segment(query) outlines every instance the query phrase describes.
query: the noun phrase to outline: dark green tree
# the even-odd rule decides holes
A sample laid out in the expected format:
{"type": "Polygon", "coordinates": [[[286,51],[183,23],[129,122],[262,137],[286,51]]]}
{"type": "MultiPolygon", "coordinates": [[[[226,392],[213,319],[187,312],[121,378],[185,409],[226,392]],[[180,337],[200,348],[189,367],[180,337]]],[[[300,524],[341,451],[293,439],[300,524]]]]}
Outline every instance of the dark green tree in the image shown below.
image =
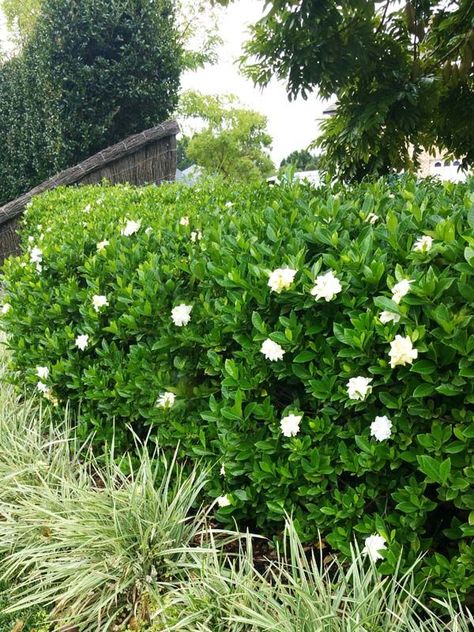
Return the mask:
{"type": "Polygon", "coordinates": [[[31,34],[22,47],[20,54],[0,67],[0,136],[2,143],[0,158],[0,201],[11,199],[42,180],[133,133],[143,130],[168,118],[176,107],[181,67],[182,51],[178,41],[172,0],[43,0],[31,34]]]}
{"type": "Polygon", "coordinates": [[[337,98],[337,113],[323,124],[319,144],[325,152],[324,163],[328,170],[347,179],[416,167],[419,150],[437,145],[462,158],[465,166],[474,164],[474,3],[470,0],[456,0],[441,3],[437,0],[410,0],[403,5],[396,0],[268,0],[266,16],[253,27],[252,38],[246,45],[247,73],[258,83],[265,86],[274,75],[286,81],[290,99],[301,93],[305,98],[316,89],[323,98],[337,98]]]}
{"type": "Polygon", "coordinates": [[[306,149],[302,149],[300,150],[296,150],[292,152],[285,158],[280,162],[280,167],[284,167],[288,165],[294,165],[298,170],[302,171],[313,170],[318,170],[320,158],[311,153],[306,149]]]}

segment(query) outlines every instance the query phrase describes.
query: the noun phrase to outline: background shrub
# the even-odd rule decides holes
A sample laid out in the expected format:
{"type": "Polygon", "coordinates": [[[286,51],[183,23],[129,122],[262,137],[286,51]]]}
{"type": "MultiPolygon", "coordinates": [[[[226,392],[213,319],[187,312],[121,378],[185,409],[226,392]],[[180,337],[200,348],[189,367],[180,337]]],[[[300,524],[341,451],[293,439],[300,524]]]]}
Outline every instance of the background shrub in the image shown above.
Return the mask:
{"type": "Polygon", "coordinates": [[[430,551],[423,564],[437,591],[453,588],[466,592],[473,588],[473,420],[474,186],[400,180],[389,183],[383,180],[350,188],[316,190],[298,184],[233,188],[216,182],[189,189],[174,185],[141,189],[92,187],[51,192],[33,201],[24,228],[24,255],[5,264],[6,324],[16,380],[36,387],[38,366],[49,368],[46,394],[52,402],[80,404],[83,433],[95,429],[98,441],[109,440],[115,423],[119,445],[127,447],[127,422],[143,435],[150,431],[162,448],[174,450],[179,441],[181,454],[201,458],[217,465],[207,493],[212,497],[227,495],[231,505],[218,509],[220,520],[276,534],[281,530],[285,511],[290,512],[304,541],[313,542],[320,530],[325,543],[348,554],[352,533],[361,539],[377,531],[389,542],[382,570],[393,571],[402,547],[408,564],[422,551],[430,551]],[[412,364],[390,368],[390,344],[396,335],[409,336],[419,355],[412,364]],[[332,269],[343,288],[329,303],[310,295],[316,277],[332,269]],[[298,271],[291,288],[278,294],[268,288],[269,272],[286,265],[298,271]],[[347,381],[356,376],[371,377],[372,390],[363,402],[348,399],[347,381]],[[391,438],[379,442],[369,434],[374,417],[386,415],[393,423],[391,438]],[[280,420],[291,413],[303,415],[298,435],[287,438],[281,433],[280,420]],[[259,350],[268,337],[286,351],[282,361],[269,362],[259,350]],[[170,310],[182,303],[192,306],[191,321],[184,327],[174,326],[170,310]],[[410,292],[395,304],[390,288],[402,279],[413,280],[410,292]],[[433,237],[433,246],[426,254],[412,250],[421,234],[433,237]],[[172,392],[177,398],[169,409],[155,405],[164,392],[172,392]],[[383,324],[378,317],[383,309],[398,314],[400,321],[383,324]],[[138,231],[128,236],[120,234],[129,220],[142,222],[138,231]],[[105,295],[109,304],[95,312],[93,295],[105,295]],[[74,345],[78,335],[90,336],[83,352],[74,345]],[[97,242],[110,242],[98,251],[97,242]]]}
{"type": "Polygon", "coordinates": [[[19,55],[0,66],[0,136],[2,140],[0,159],[0,204],[14,198],[62,169],[72,166],[103,148],[165,120],[176,107],[181,65],[181,48],[178,42],[172,1],[166,0],[44,0],[34,28],[19,55]]]}

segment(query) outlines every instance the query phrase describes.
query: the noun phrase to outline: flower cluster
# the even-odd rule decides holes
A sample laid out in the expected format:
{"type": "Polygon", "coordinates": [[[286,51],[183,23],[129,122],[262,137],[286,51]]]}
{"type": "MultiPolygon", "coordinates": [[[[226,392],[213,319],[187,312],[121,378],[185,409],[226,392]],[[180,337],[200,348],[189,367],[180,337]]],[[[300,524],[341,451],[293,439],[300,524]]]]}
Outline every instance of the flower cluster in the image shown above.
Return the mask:
{"type": "Polygon", "coordinates": [[[178,327],[186,326],[190,322],[191,316],[192,306],[188,305],[182,303],[172,309],[171,313],[171,317],[174,324],[178,327]]]}
{"type": "Polygon", "coordinates": [[[157,406],[161,408],[171,408],[175,402],[176,396],[174,393],[170,392],[165,392],[158,398],[157,402],[157,406]]]}
{"type": "Polygon", "coordinates": [[[410,292],[411,286],[414,280],[403,279],[392,287],[392,299],[395,303],[399,304],[404,296],[410,292]]]}
{"type": "Polygon", "coordinates": [[[39,274],[42,270],[42,267],[43,253],[41,249],[37,247],[33,247],[30,252],[30,261],[36,265],[36,269],[39,274]]]}
{"type": "Polygon", "coordinates": [[[362,376],[358,376],[349,379],[347,386],[348,394],[349,398],[355,400],[364,400],[367,396],[372,391],[372,387],[370,385],[374,378],[367,378],[362,376]]]}
{"type": "Polygon", "coordinates": [[[424,235],[418,238],[413,247],[413,250],[417,252],[424,253],[428,252],[431,248],[433,244],[433,238],[426,235],[424,235]]]}
{"type": "Polygon", "coordinates": [[[290,437],[294,436],[299,433],[300,428],[300,424],[302,419],[302,415],[297,415],[291,414],[281,419],[280,424],[281,429],[282,433],[285,437],[290,437]]]}
{"type": "Polygon", "coordinates": [[[92,299],[93,307],[96,312],[99,312],[102,307],[105,307],[109,305],[109,303],[107,297],[103,295],[94,295],[92,299]]]}
{"type": "Polygon", "coordinates": [[[121,230],[121,235],[126,236],[130,236],[137,232],[140,229],[141,225],[141,221],[127,220],[125,227],[121,230]]]}
{"type": "Polygon", "coordinates": [[[284,290],[289,288],[293,282],[297,271],[293,269],[289,268],[278,268],[271,273],[269,278],[268,285],[273,292],[280,293],[284,290]]]}
{"type": "Polygon", "coordinates": [[[281,346],[270,339],[266,339],[262,344],[260,351],[265,357],[267,359],[271,361],[278,361],[283,359],[285,352],[281,346]]]}
{"type": "Polygon", "coordinates": [[[328,302],[332,300],[336,295],[342,291],[342,287],[340,282],[331,269],[326,274],[318,276],[316,279],[315,285],[311,291],[311,293],[315,298],[317,300],[323,298],[328,302]]]}
{"type": "Polygon", "coordinates": [[[375,534],[370,536],[365,539],[365,545],[362,551],[363,554],[369,557],[372,563],[384,558],[383,557],[380,552],[387,549],[386,542],[385,538],[378,534],[375,534]]]}
{"type": "Polygon", "coordinates": [[[78,335],[75,340],[75,346],[82,351],[86,349],[89,343],[89,336],[86,334],[81,334],[83,335],[78,335]]]}

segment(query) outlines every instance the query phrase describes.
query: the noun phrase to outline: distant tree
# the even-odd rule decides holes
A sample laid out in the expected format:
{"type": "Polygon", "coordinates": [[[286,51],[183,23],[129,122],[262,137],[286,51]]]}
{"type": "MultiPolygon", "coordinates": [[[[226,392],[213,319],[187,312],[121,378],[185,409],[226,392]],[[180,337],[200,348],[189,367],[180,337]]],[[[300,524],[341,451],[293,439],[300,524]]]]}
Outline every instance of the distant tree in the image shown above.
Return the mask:
{"type": "MultiPolygon", "coordinates": [[[[324,164],[329,171],[346,179],[359,179],[368,174],[382,174],[416,167],[421,149],[438,146],[463,159],[464,167],[474,163],[474,2],[470,0],[406,0],[402,3],[398,0],[266,0],[266,15],[253,26],[246,48],[246,71],[259,85],[266,85],[275,75],[286,82],[290,97],[306,96],[316,90],[324,98],[337,98],[337,112],[323,123],[319,144],[324,152],[324,164]]],[[[216,0],[223,5],[232,0],[216,0]]]]}
{"type": "Polygon", "coordinates": [[[188,120],[197,120],[200,128],[190,136],[186,151],[187,157],[209,174],[220,174],[235,180],[252,180],[270,175],[274,170],[274,166],[268,154],[272,140],[267,130],[267,119],[264,115],[241,106],[234,95],[221,96],[205,95],[198,92],[190,91],[181,96],[180,113],[188,120]]]}
{"type": "Polygon", "coordinates": [[[284,167],[288,165],[294,165],[298,170],[302,171],[313,170],[317,170],[319,165],[319,157],[312,154],[306,149],[296,150],[291,153],[285,158],[280,162],[280,167],[284,167]]]}

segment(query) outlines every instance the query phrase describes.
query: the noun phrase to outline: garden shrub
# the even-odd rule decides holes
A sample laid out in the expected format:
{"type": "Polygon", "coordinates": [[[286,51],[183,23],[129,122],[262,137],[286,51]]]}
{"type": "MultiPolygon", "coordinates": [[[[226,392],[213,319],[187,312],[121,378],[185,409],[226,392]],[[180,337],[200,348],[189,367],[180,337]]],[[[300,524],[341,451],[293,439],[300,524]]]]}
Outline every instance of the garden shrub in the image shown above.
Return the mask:
{"type": "Polygon", "coordinates": [[[290,512],[303,541],[313,542],[320,532],[326,545],[349,554],[350,538],[380,534],[386,542],[381,570],[393,571],[402,548],[408,565],[422,551],[428,551],[423,568],[439,595],[448,589],[470,592],[474,582],[473,402],[474,350],[474,185],[400,179],[363,184],[351,188],[317,189],[296,183],[274,187],[203,183],[193,189],[174,185],[138,189],[126,186],[59,189],[37,198],[27,212],[23,234],[24,255],[6,262],[4,324],[13,354],[13,374],[18,383],[38,387],[53,404],[79,406],[83,432],[95,431],[98,443],[110,440],[115,425],[117,445],[128,447],[127,423],[143,436],[150,432],[162,448],[173,450],[179,442],[181,454],[216,465],[207,494],[219,500],[218,519],[275,535],[281,531],[285,512],[290,512]],[[272,270],[292,268],[296,276],[284,271],[279,293],[268,286],[272,270]],[[311,294],[316,278],[329,300],[311,294]],[[271,361],[260,350],[264,349],[283,359],[271,361]],[[391,344],[406,347],[398,358],[391,344]]]}

